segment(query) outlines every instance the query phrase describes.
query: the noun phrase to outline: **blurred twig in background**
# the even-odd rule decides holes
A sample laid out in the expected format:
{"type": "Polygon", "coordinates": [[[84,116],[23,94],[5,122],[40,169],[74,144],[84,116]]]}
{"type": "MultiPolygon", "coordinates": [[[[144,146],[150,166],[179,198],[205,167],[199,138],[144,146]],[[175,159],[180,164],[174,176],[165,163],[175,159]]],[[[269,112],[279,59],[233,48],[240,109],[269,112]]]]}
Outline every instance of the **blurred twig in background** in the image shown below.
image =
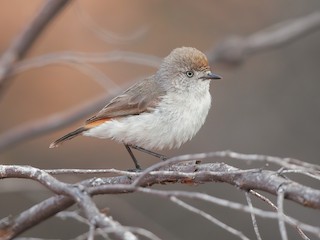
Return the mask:
{"type": "Polygon", "coordinates": [[[236,65],[243,62],[251,55],[263,52],[269,50],[281,47],[308,35],[320,29],[320,12],[314,12],[312,14],[280,23],[245,37],[234,36],[217,45],[213,50],[207,53],[210,64],[214,64],[219,63],[219,64],[236,65]]]}
{"type": "Polygon", "coordinates": [[[3,89],[5,84],[8,80],[8,76],[9,76],[15,63],[22,58],[23,58],[34,42],[41,33],[61,10],[72,0],[47,0],[43,5],[36,16],[14,41],[13,40],[10,47],[3,53],[0,59],[0,93],[3,94],[3,89]]]}
{"type": "Polygon", "coordinates": [[[125,44],[133,42],[141,39],[142,36],[146,35],[147,32],[149,28],[148,26],[142,26],[132,33],[126,36],[120,36],[117,34],[113,32],[107,30],[99,26],[89,14],[84,10],[82,4],[81,6],[81,1],[76,1],[75,8],[77,15],[78,13],[80,23],[81,23],[85,26],[93,33],[102,40],[112,44],[125,44]]]}

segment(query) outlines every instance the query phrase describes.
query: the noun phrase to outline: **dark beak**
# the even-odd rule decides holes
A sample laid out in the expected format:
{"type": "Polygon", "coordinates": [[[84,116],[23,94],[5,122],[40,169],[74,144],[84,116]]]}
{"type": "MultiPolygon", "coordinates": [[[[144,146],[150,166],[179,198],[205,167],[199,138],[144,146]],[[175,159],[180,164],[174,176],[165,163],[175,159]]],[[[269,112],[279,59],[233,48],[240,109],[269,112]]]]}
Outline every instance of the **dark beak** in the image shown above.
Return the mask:
{"type": "Polygon", "coordinates": [[[218,75],[211,72],[207,72],[206,75],[205,75],[201,77],[200,78],[204,80],[215,80],[222,79],[222,77],[218,75]]]}

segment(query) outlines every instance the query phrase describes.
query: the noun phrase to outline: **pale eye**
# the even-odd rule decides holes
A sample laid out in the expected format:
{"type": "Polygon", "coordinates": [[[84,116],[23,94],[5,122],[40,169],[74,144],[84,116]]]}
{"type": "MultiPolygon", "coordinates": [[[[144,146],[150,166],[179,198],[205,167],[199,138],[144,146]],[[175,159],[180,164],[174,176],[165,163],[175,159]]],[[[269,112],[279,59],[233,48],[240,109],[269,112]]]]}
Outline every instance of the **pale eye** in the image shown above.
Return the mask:
{"type": "Polygon", "coordinates": [[[194,72],[192,71],[187,71],[186,74],[186,76],[190,78],[194,76],[194,72]]]}

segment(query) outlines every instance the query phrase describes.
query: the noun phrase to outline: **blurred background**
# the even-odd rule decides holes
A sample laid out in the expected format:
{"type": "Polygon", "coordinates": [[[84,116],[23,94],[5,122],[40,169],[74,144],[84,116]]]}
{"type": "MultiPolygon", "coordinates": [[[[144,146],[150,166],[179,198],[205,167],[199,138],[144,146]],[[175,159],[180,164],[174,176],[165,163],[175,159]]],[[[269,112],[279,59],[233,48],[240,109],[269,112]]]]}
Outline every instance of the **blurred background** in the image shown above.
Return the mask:
{"type": "MultiPolygon", "coordinates": [[[[253,153],[295,158],[319,165],[320,121],[320,30],[289,44],[251,57],[237,67],[220,64],[212,67],[214,72],[223,76],[223,80],[214,82],[211,86],[213,105],[205,125],[194,138],[179,149],[161,152],[169,156],[229,149],[245,153],[253,153]]],[[[191,46],[206,52],[231,36],[246,36],[277,23],[309,14],[320,9],[320,0],[301,1],[297,0],[243,1],[228,0],[176,1],[145,0],[125,1],[82,0],[73,2],[53,21],[36,42],[26,57],[30,58],[54,52],[71,51],[96,53],[118,50],[147,54],[163,58],[173,49],[182,46],[191,46]],[[101,28],[121,38],[109,42],[87,25],[92,20],[101,28]]],[[[47,66],[22,73],[14,77],[0,102],[0,134],[21,124],[72,108],[106,92],[99,84],[90,77],[72,68],[60,64],[47,66]]],[[[123,145],[107,140],[80,137],[56,149],[47,148],[52,141],[82,124],[83,119],[65,128],[11,147],[0,152],[0,164],[31,165],[42,169],[55,168],[106,168],[129,169],[133,166],[129,156],[123,145]]],[[[164,239],[220,239],[233,239],[233,236],[211,223],[180,208],[167,200],[139,194],[103,196],[95,198],[101,208],[108,207],[112,216],[124,225],[144,227],[164,239]]],[[[18,0],[2,1],[0,11],[0,26],[1,32],[0,47],[3,52],[35,15],[44,1],[30,0],[26,3],[18,0]]],[[[14,215],[48,197],[50,193],[28,181],[16,181],[16,185],[30,190],[16,190],[8,184],[9,180],[2,181],[5,186],[0,185],[0,218],[10,215],[14,215]]],[[[119,86],[152,74],[157,68],[118,61],[95,65],[119,86]]],[[[57,239],[71,239],[87,230],[77,222],[52,219],[29,231],[24,235],[57,239]]],[[[230,225],[242,231],[251,238],[255,238],[249,215],[196,201],[190,202],[230,225]]],[[[199,186],[154,186],[163,189],[177,189],[206,192],[215,196],[245,203],[244,194],[231,186],[216,183],[199,186]]],[[[316,225],[320,222],[319,213],[315,210],[307,209],[286,201],[285,210],[298,219],[316,225]]],[[[277,221],[258,219],[264,239],[275,239],[279,236],[277,221]]],[[[137,153],[142,166],[149,166],[158,160],[145,155],[137,153]]],[[[229,160],[225,163],[243,168],[251,168],[256,166],[229,160]]],[[[319,184],[299,176],[300,182],[319,189],[319,184]]],[[[288,226],[290,239],[299,239],[296,231],[288,226]]],[[[62,180],[74,182],[81,178],[61,176],[62,180]]],[[[256,206],[268,208],[257,201],[253,201],[256,206]]]]}

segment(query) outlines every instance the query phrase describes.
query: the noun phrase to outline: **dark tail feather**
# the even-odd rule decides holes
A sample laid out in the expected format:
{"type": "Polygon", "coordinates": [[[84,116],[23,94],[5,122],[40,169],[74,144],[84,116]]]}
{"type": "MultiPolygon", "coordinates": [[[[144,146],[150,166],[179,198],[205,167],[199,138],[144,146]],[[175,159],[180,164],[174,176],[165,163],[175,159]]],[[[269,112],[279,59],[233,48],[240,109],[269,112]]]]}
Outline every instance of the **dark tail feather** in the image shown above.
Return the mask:
{"type": "Polygon", "coordinates": [[[53,142],[53,143],[50,144],[49,148],[53,148],[57,147],[63,143],[64,141],[72,139],[80,134],[85,131],[89,129],[85,127],[81,127],[79,128],[74,131],[69,133],[53,142]]]}

